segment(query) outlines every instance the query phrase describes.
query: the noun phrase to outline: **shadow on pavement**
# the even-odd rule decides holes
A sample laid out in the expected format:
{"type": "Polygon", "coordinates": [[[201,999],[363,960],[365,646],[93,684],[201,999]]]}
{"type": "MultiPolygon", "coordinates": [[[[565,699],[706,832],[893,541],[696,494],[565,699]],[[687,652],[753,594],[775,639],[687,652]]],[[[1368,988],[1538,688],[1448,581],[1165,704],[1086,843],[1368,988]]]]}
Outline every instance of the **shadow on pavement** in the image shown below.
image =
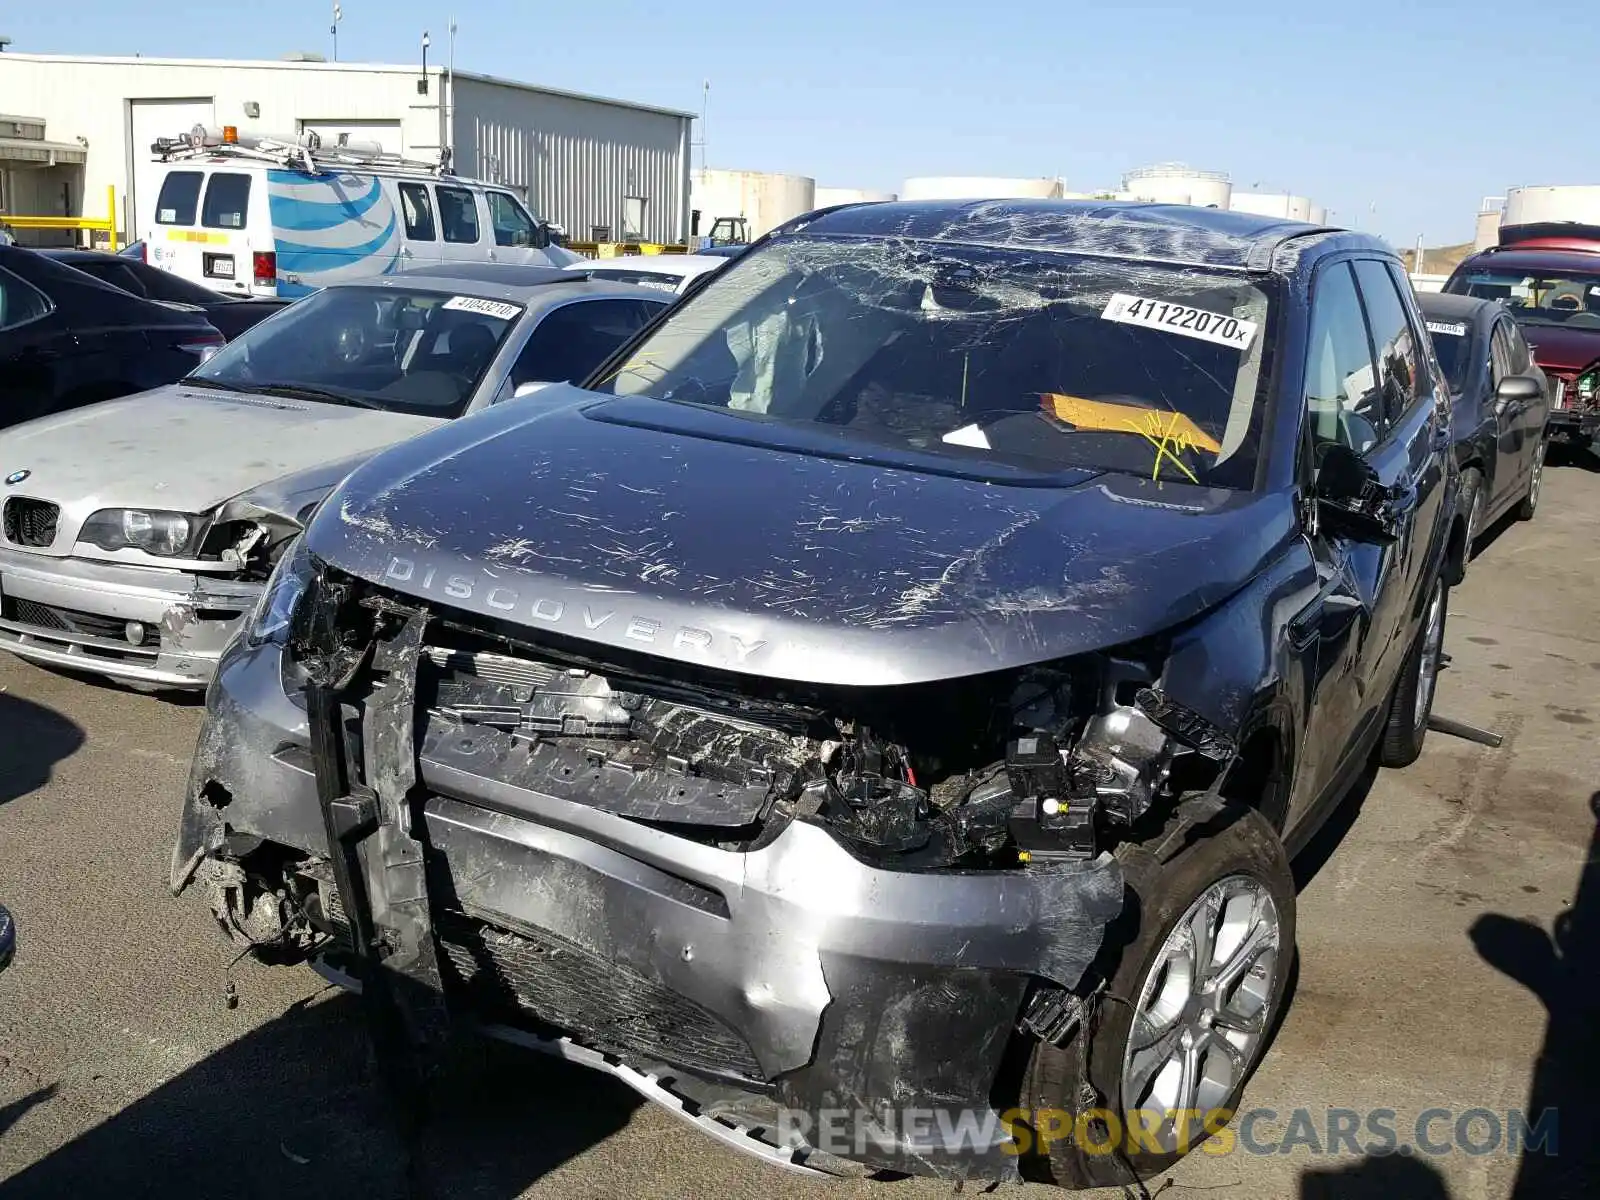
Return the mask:
{"type": "Polygon", "coordinates": [[[0,805],[30,793],[49,783],[54,764],[71,756],[84,744],[85,734],[75,723],[51,709],[8,693],[0,693],[0,805]]]}
{"type": "Polygon", "coordinates": [[[429,1096],[432,1116],[411,1145],[415,1177],[410,1177],[389,1109],[371,1066],[361,1002],[343,993],[325,994],[242,1036],[6,1182],[7,1199],[116,1196],[120,1200],[197,1195],[259,1200],[346,1195],[366,1200],[457,1197],[510,1200],[541,1176],[619,1130],[643,1101],[612,1079],[517,1048],[470,1037],[451,1047],[429,1096]]]}
{"type": "Polygon", "coordinates": [[[34,1107],[52,1098],[57,1090],[57,1084],[51,1083],[32,1092],[27,1095],[0,1108],[0,1136],[34,1107]]]}
{"type": "Polygon", "coordinates": [[[1600,1070],[1600,851],[1600,791],[1590,797],[1590,808],[1597,819],[1573,902],[1555,921],[1551,934],[1533,922],[1493,913],[1480,918],[1471,928],[1472,941],[1485,961],[1534,992],[1548,1012],[1547,1036],[1536,1064],[1524,1114],[1534,1128],[1543,1110],[1556,1110],[1557,1154],[1530,1151],[1522,1156],[1512,1200],[1556,1200],[1593,1196],[1600,1187],[1600,1140],[1594,1133],[1600,1121],[1600,1093],[1595,1086],[1600,1070]]]}
{"type": "Polygon", "coordinates": [[[1300,1179],[1299,1200],[1449,1200],[1450,1194],[1442,1176],[1431,1165],[1415,1158],[1396,1155],[1363,1159],[1350,1166],[1306,1171],[1300,1179]]]}
{"type": "Polygon", "coordinates": [[[1379,769],[1374,762],[1367,765],[1317,831],[1291,862],[1297,890],[1304,890],[1331,858],[1359,817],[1365,802],[1378,776],[1379,769]]]}

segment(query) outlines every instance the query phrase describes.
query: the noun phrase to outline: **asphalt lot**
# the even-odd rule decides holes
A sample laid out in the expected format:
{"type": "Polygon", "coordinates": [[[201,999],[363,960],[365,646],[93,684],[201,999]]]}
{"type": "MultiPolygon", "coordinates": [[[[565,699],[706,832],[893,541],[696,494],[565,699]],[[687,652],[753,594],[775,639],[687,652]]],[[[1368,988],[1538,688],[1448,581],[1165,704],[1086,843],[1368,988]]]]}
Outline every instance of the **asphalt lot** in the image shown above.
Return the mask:
{"type": "MultiPolygon", "coordinates": [[[[1539,519],[1500,530],[1451,600],[1446,647],[1453,655],[1435,711],[1505,733],[1500,751],[1434,734],[1415,768],[1381,774],[1300,864],[1299,971],[1286,1018],[1244,1105],[1277,1113],[1254,1126],[1257,1146],[1300,1141],[1289,1153],[1194,1154],[1170,1174],[1172,1197],[1242,1198],[1449,1197],[1459,1200],[1592,1195],[1600,1174],[1594,1139],[1600,1062],[1600,884],[1595,807],[1600,770],[1600,473],[1568,466],[1548,472],[1539,519]],[[1402,1143],[1426,1109],[1534,1110],[1559,1105],[1558,1157],[1451,1152],[1374,1157],[1316,1154],[1303,1135],[1325,1142],[1328,1109],[1390,1109],[1402,1143]],[[1287,1139],[1295,1109],[1308,1109],[1312,1126],[1287,1139]]],[[[305,970],[234,966],[238,1008],[223,1004],[227,949],[197,898],[172,899],[164,888],[171,835],[201,709],[46,672],[0,655],[0,897],[16,914],[22,935],[16,965],[0,978],[0,1174],[7,1196],[291,1196],[358,1192],[371,1200],[406,1194],[395,1136],[369,1075],[356,1006],[305,970]]],[[[868,1197],[891,1200],[950,1195],[949,1183],[815,1181],[788,1176],[733,1155],[606,1079],[501,1045],[462,1046],[435,1098],[437,1113],[416,1148],[427,1194],[472,1197],[868,1197]]],[[[1438,1142],[1451,1138],[1450,1118],[1427,1127],[1438,1142]]],[[[1489,1130],[1481,1119],[1467,1133],[1481,1148],[1489,1130]]]]}

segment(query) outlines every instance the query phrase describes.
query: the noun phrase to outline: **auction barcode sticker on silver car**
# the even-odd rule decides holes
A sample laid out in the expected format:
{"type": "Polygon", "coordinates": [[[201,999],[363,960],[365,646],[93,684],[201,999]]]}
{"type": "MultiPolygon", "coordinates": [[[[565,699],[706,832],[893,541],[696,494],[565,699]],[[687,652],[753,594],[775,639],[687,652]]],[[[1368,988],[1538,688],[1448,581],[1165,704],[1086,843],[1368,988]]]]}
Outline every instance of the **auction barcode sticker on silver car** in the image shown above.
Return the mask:
{"type": "Polygon", "coordinates": [[[514,319],[522,310],[521,306],[511,303],[474,297],[456,296],[444,303],[444,309],[466,311],[506,320],[514,319]]]}
{"type": "Polygon", "coordinates": [[[1441,334],[1459,337],[1464,337],[1467,332],[1466,324],[1428,321],[1425,328],[1432,334],[1441,334]]]}
{"type": "Polygon", "coordinates": [[[1149,327],[1243,350],[1249,347],[1259,327],[1254,322],[1174,302],[1114,292],[1102,315],[1102,319],[1149,327]]]}

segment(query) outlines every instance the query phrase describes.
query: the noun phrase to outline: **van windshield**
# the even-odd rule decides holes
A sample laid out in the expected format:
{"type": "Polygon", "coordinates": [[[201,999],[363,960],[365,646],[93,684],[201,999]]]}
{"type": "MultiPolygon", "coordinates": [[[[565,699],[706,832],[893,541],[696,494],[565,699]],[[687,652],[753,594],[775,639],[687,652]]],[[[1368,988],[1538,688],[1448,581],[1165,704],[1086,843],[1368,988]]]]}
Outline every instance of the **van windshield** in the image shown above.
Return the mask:
{"type": "Polygon", "coordinates": [[[385,287],[341,286],[325,288],[251,328],[191,374],[190,378],[245,392],[298,393],[310,398],[428,416],[455,417],[465,410],[523,307],[506,301],[428,291],[385,287]]]}
{"type": "Polygon", "coordinates": [[[1524,325],[1559,325],[1600,330],[1600,274],[1574,271],[1537,273],[1508,269],[1471,271],[1451,287],[1452,292],[1488,299],[1499,299],[1509,308],[1514,319],[1524,325]]]}
{"type": "Polygon", "coordinates": [[[1085,468],[1242,489],[1253,487],[1262,434],[1263,357],[1271,341],[1269,285],[1264,278],[1087,256],[921,242],[803,237],[783,237],[746,253],[633,348],[626,362],[590,384],[597,391],[717,408],[750,421],[826,427],[846,440],[1049,472],[1085,468]]]}

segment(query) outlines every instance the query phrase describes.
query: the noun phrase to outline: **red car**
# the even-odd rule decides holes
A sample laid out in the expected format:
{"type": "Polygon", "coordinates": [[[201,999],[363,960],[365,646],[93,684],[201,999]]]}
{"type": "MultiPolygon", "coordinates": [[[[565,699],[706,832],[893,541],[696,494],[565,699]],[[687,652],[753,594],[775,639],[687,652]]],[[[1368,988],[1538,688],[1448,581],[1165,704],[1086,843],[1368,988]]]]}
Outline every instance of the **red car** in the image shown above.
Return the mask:
{"type": "Polygon", "coordinates": [[[1563,222],[1509,226],[1501,229],[1500,244],[1465,260],[1452,274],[1443,291],[1504,302],[1533,350],[1534,359],[1551,379],[1550,436],[1581,444],[1593,441],[1600,432],[1600,226],[1563,222]]]}

